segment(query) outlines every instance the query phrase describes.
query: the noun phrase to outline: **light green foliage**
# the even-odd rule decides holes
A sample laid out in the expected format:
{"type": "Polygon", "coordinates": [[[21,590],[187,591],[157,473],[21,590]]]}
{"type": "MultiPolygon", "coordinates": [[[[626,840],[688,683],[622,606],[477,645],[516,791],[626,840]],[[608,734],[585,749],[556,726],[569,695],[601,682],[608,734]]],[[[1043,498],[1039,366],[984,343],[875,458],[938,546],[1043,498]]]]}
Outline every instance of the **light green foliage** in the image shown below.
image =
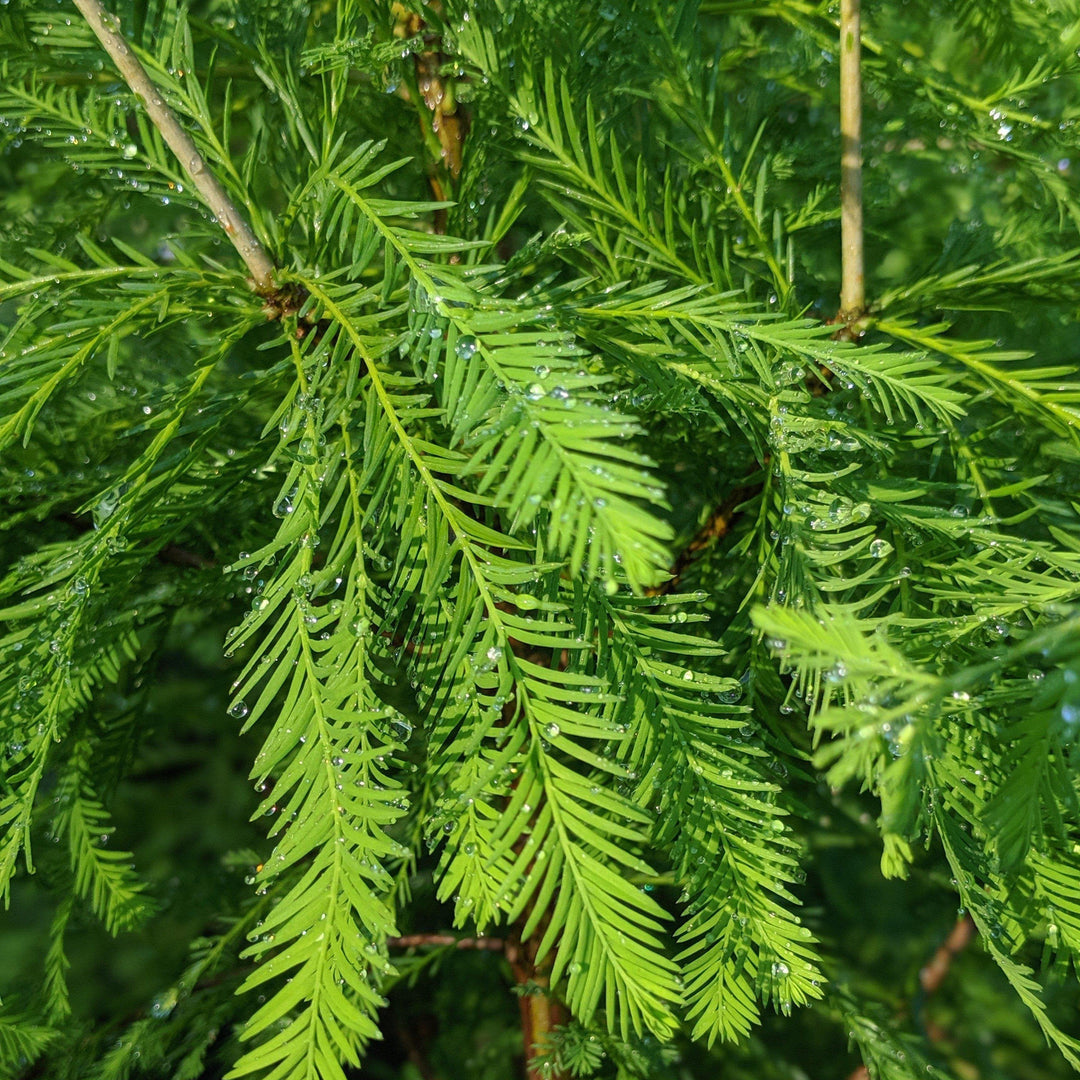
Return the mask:
{"type": "Polygon", "coordinates": [[[68,2],[0,5],[0,551],[0,877],[12,957],[0,973],[0,1075],[95,1078],[252,1076],[288,1080],[434,1075],[503,1078],[519,1066],[518,993],[551,995],[564,1012],[533,1063],[551,1077],[793,1077],[867,1068],[873,1078],[1047,1076],[1080,1062],[1074,1006],[1080,957],[1080,609],[1077,106],[1080,9],[1070,0],[865,5],[868,311],[858,344],[835,334],[838,242],[835,5],[804,0],[661,0],[584,6],[558,0],[123,2],[116,14],[164,97],[277,265],[279,294],[260,297],[177,162],[68,2]],[[960,905],[978,930],[964,972],[931,1003],[912,993],[960,905]],[[404,950],[400,935],[453,932],[470,947],[404,950]],[[462,170],[439,152],[454,102],[462,170]],[[423,96],[438,77],[445,115],[435,118],[423,96]]]}

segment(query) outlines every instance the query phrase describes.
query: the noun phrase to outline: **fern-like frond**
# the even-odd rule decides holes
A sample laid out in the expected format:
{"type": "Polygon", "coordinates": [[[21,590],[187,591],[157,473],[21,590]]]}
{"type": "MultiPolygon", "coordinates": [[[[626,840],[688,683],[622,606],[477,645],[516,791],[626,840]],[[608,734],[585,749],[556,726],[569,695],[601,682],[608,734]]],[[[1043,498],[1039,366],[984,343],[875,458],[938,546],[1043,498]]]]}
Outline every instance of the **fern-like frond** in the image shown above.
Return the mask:
{"type": "MultiPolygon", "coordinates": [[[[1022,711],[1027,719],[1012,719],[1013,744],[1010,768],[969,771],[966,729],[977,722],[972,692],[1001,661],[997,660],[956,672],[939,674],[912,664],[880,634],[869,639],[854,619],[775,609],[760,612],[755,619],[796,669],[825,680],[808,679],[816,727],[835,736],[818,751],[818,762],[831,765],[829,780],[837,785],[855,777],[882,799],[881,827],[886,842],[881,864],[887,873],[904,876],[911,854],[906,842],[918,827],[931,826],[943,845],[964,904],[968,907],[996,962],[1049,1039],[1075,1064],[1080,1046],[1051,1021],[1032,971],[1013,957],[1029,932],[1009,910],[1007,875],[1030,859],[1040,882],[1034,893],[1044,918],[1051,917],[1056,892],[1068,889],[1068,878],[1055,878],[1051,852],[1060,851],[1056,805],[1077,803],[1071,784],[1055,765],[1074,743],[1075,679],[1064,678],[1072,662],[1048,685],[1033,713],[1029,714],[1030,679],[1024,678],[1001,690],[989,708],[1022,711]],[[1022,789],[1011,782],[1017,773],[1029,781],[1022,789]]],[[[1034,634],[1017,644],[1004,659],[1005,666],[1067,649],[1077,633],[1074,620],[1034,634]]]]}
{"type": "Polygon", "coordinates": [[[624,688],[624,703],[616,715],[631,732],[620,753],[639,777],[637,788],[642,805],[656,804],[656,842],[674,851],[677,883],[683,887],[684,921],[678,931],[689,1015],[696,1037],[734,1039],[747,1034],[758,1018],[758,997],[787,1012],[821,994],[822,977],[813,952],[813,936],[788,909],[795,900],[790,888],[797,874],[797,847],[782,820],[788,812],[777,803],[777,786],[762,766],[766,751],[757,741],[748,708],[739,704],[745,690],[739,682],[706,674],[700,665],[719,651],[702,638],[689,635],[682,626],[699,618],[686,611],[699,597],[668,594],[660,605],[606,600],[600,640],[609,640],[601,662],[613,684],[624,688]]]}
{"type": "Polygon", "coordinates": [[[89,780],[89,748],[85,744],[75,747],[70,760],[70,769],[58,786],[59,809],[53,828],[56,836],[66,836],[75,893],[89,901],[92,909],[112,934],[132,929],[143,923],[153,910],[153,904],[142,894],[146,887],[131,868],[132,853],[109,847],[115,829],[107,812],[95,795],[89,780]]]}
{"type": "Polygon", "coordinates": [[[16,1072],[35,1061],[58,1036],[56,1029],[42,1024],[33,1016],[4,1011],[0,1016],[0,1068],[8,1075],[15,1076],[16,1072]]]}
{"type": "Polygon", "coordinates": [[[358,454],[345,429],[328,436],[320,408],[308,404],[318,392],[297,352],[297,379],[303,399],[294,410],[298,450],[274,507],[282,523],[273,541],[240,563],[258,566],[276,560],[277,566],[232,640],[232,648],[254,645],[238,683],[231,713],[251,726],[271,710],[278,714],[255,761],[253,776],[265,796],[256,815],[278,815],[269,832],[278,842],[259,873],[260,887],[278,889],[280,900],[255,930],[247,953],[262,961],[241,989],[249,990],[288,974],[286,981],[252,1017],[243,1033],[245,1041],[260,1038],[235,1066],[232,1076],[268,1069],[290,1077],[343,1076],[341,1061],[358,1063],[360,1046],[378,1033],[371,1016],[381,1003],[372,975],[382,966],[386,937],[394,932],[394,916],[385,899],[393,882],[381,863],[399,849],[383,830],[405,811],[401,788],[381,763],[397,749],[389,726],[394,714],[373,693],[367,656],[368,582],[360,537],[361,513],[355,480],[341,483],[336,464],[344,458],[347,478],[358,454]],[[343,586],[343,597],[322,603],[327,578],[314,576],[313,556],[325,515],[338,510],[347,522],[329,551],[331,568],[343,570],[331,592],[343,586]],[[331,497],[325,503],[321,491],[325,481],[331,497]]]}

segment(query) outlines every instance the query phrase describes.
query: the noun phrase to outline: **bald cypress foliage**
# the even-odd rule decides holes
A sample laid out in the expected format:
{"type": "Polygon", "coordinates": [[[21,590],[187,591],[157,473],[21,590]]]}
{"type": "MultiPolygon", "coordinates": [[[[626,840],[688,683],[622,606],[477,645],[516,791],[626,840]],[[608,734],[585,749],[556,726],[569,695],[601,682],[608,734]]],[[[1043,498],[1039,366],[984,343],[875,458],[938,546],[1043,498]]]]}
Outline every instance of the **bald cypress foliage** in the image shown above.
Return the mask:
{"type": "Polygon", "coordinates": [[[841,320],[839,6],[814,0],[440,0],[122,1],[107,14],[196,150],[180,161],[83,15],[66,0],[12,0],[0,8],[0,887],[0,1076],[57,1080],[247,1077],[277,1080],[754,1077],[1060,1077],[1079,1067],[1080,796],[1080,244],[1080,9],[1073,0],[893,1],[863,5],[861,61],[866,308],[841,320]],[[228,202],[205,204],[203,174],[214,176],[228,202]]]}

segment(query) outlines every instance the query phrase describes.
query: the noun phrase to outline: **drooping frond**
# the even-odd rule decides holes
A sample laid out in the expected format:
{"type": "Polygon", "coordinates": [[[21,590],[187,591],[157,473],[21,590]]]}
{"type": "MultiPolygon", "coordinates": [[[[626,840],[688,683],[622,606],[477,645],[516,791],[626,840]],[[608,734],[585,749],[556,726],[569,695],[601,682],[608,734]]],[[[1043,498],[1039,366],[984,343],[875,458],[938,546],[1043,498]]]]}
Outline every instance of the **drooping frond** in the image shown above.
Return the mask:
{"type": "Polygon", "coordinates": [[[154,910],[142,894],[146,885],[131,870],[131,853],[108,846],[115,831],[105,809],[98,800],[89,784],[89,758],[86,745],[76,748],[71,758],[71,771],[59,783],[57,797],[60,807],[53,829],[60,836],[66,835],[75,894],[89,901],[94,912],[112,934],[137,927],[154,910]]]}
{"type": "Polygon", "coordinates": [[[767,755],[742,698],[745,688],[737,681],[703,673],[693,661],[720,651],[682,628],[701,618],[685,611],[699,596],[667,595],[659,607],[639,601],[606,601],[600,639],[608,639],[602,660],[614,684],[624,688],[624,703],[616,715],[631,734],[622,753],[636,777],[641,805],[656,805],[656,842],[672,851],[685,915],[678,933],[689,1011],[696,1037],[736,1039],[758,1021],[758,998],[770,1001],[784,1012],[821,994],[821,975],[815,962],[812,934],[789,909],[796,900],[789,887],[798,873],[797,845],[782,820],[789,812],[777,802],[778,787],[764,768],[767,755]]]}
{"type": "Polygon", "coordinates": [[[854,778],[881,799],[882,870],[905,877],[912,855],[908,843],[924,833],[941,844],[963,901],[999,967],[1047,1036],[1069,1061],[1080,1068],[1080,1044],[1052,1021],[1031,968],[1015,955],[1042,922],[1075,901],[1071,876],[1051,869],[1066,837],[1061,808],[1078,809],[1075,788],[1063,766],[1075,747],[1076,701],[1076,619],[1054,623],[1020,641],[1004,656],[952,672],[938,672],[914,665],[890,646],[883,633],[871,639],[853,618],[774,610],[760,614],[757,622],[773,637],[772,646],[800,670],[825,677],[821,690],[810,690],[816,712],[811,721],[819,732],[831,736],[818,750],[817,761],[830,767],[829,780],[837,785],[854,778]],[[1030,662],[1034,657],[1047,657],[1052,668],[1034,668],[1044,686],[1032,704],[1029,673],[999,682],[983,701],[979,694],[990,674],[1030,662]],[[985,745],[980,768],[971,771],[972,736],[993,722],[1013,736],[1005,753],[985,745]],[[1015,876],[1027,862],[1034,867],[1036,888],[1025,887],[1032,910],[1020,919],[1008,904],[1015,876]]]}

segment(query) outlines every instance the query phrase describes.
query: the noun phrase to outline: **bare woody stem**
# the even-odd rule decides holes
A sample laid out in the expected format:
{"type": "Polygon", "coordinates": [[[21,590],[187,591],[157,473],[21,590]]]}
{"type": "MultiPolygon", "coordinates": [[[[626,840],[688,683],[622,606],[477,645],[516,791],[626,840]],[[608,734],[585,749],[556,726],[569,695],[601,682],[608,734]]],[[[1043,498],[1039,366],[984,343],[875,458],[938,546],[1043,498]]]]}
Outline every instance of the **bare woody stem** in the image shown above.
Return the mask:
{"type": "Polygon", "coordinates": [[[420,933],[386,939],[389,948],[443,947],[452,947],[456,949],[486,951],[502,951],[505,947],[505,943],[502,939],[492,938],[460,938],[450,934],[420,933]]]}
{"type": "Polygon", "coordinates": [[[195,144],[182,127],[122,34],[119,19],[105,10],[97,0],[73,0],[94,32],[127,84],[140,99],[149,117],[173,152],[234,246],[250,272],[257,291],[267,295],[274,290],[274,264],[218,180],[208,169],[195,144]]]}
{"type": "Polygon", "coordinates": [[[554,1028],[567,1020],[564,1008],[550,994],[549,974],[551,963],[550,958],[540,966],[536,963],[538,935],[523,943],[514,931],[516,935],[507,942],[506,956],[520,991],[519,1001],[525,1058],[525,1080],[567,1080],[564,1071],[554,1071],[550,1066],[542,1067],[536,1060],[544,1055],[554,1028]]]}
{"type": "Polygon", "coordinates": [[[840,319],[849,324],[862,316],[865,310],[862,175],[861,114],[861,0],[841,0],[840,27],[840,100],[842,157],[841,170],[842,279],[840,306],[840,319]]]}

